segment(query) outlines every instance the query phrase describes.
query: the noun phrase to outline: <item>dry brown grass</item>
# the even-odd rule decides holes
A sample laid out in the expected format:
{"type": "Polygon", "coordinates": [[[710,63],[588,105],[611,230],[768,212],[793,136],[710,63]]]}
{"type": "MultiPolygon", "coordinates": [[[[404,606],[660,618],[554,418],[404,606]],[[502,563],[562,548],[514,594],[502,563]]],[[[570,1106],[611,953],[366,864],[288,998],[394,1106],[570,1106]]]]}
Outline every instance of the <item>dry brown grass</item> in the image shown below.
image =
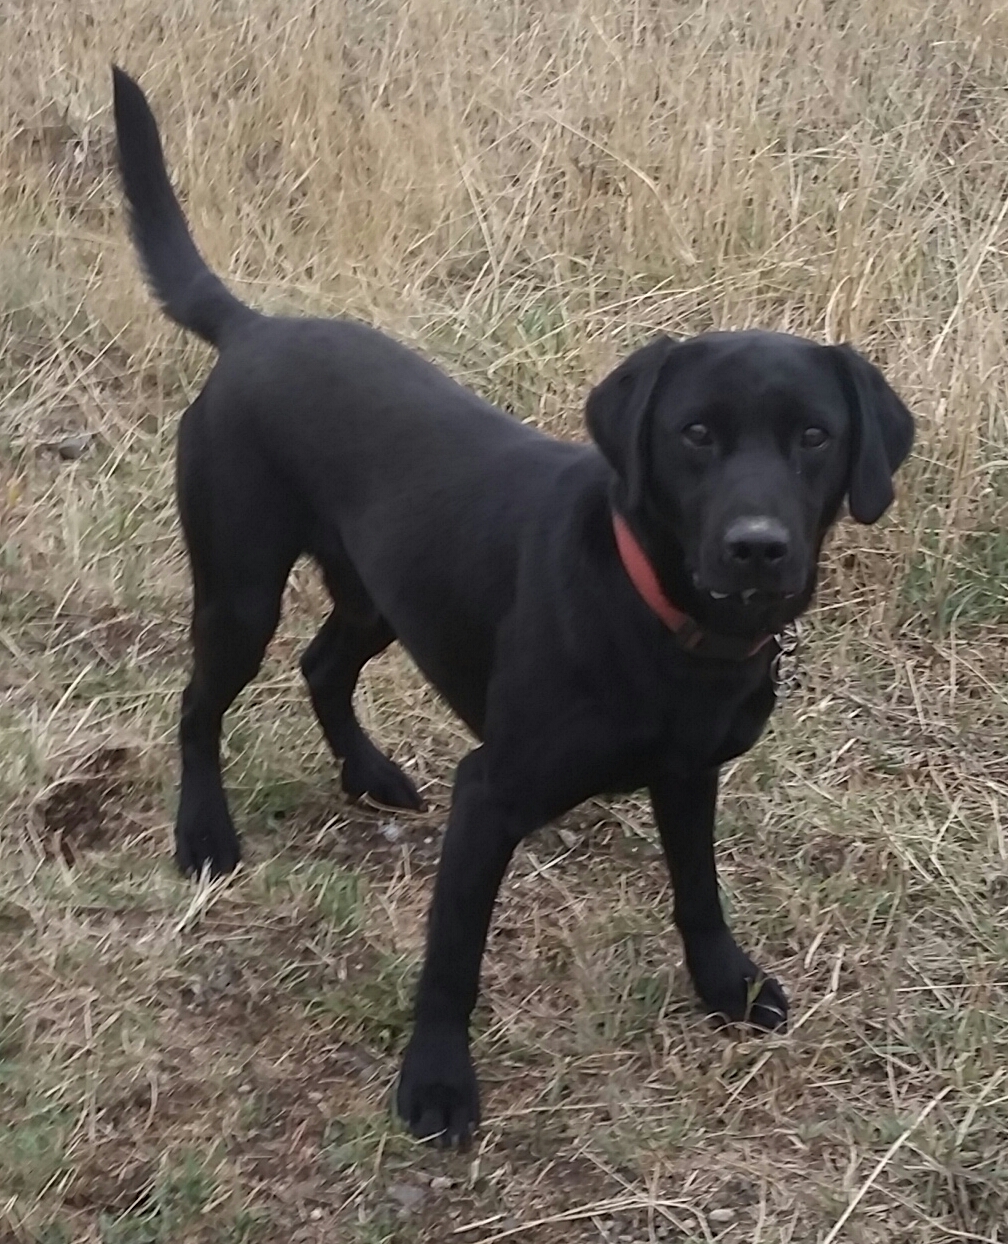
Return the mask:
{"type": "Polygon", "coordinates": [[[1008,1238],[1008,760],[1005,755],[1008,274],[1008,10],[990,0],[764,0],[763,4],[506,0],[326,3],[8,0],[0,17],[0,1239],[47,1241],[623,1241],[1002,1241],[1008,1238]],[[642,803],[587,807],[522,850],[503,895],[488,957],[476,1044],[488,1117],[475,1155],[439,1156],[405,1140],[387,1114],[452,764],[467,742],[399,655],[378,661],[360,695],[368,725],[428,789],[435,812],[393,826],[342,801],[293,663],[324,610],[312,573],[299,569],[267,668],[230,719],[228,784],[247,847],[246,867],[227,885],[191,888],[170,867],[175,705],[185,674],[186,585],[170,490],[175,419],[206,370],[207,354],[164,322],[143,289],[127,242],[113,169],[108,62],[113,56],[144,80],[163,126],[169,158],[206,255],[256,305],[358,315],[409,341],[519,416],[579,436],[585,387],[646,333],[756,324],[854,340],[879,361],[919,415],[920,435],[895,512],[875,531],[845,527],[833,543],[798,682],[761,745],[730,774],[721,827],[725,891],[738,933],[789,985],[795,1018],[788,1035],[753,1041],[714,1036],[695,1011],[671,924],[665,874],[642,803]],[[52,447],[80,433],[91,437],[81,458],[65,462],[52,447]]]}

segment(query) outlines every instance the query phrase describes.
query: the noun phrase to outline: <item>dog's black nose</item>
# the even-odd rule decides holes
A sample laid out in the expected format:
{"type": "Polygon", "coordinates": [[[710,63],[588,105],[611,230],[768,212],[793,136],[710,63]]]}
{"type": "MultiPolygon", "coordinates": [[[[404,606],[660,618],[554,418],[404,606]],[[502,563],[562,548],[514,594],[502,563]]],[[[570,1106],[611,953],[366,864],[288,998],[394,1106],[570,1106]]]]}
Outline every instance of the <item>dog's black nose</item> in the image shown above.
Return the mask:
{"type": "Polygon", "coordinates": [[[726,530],[723,539],[723,553],[725,562],[734,569],[754,571],[778,569],[787,557],[791,543],[788,531],[780,521],[766,516],[748,516],[735,519],[726,530]]]}

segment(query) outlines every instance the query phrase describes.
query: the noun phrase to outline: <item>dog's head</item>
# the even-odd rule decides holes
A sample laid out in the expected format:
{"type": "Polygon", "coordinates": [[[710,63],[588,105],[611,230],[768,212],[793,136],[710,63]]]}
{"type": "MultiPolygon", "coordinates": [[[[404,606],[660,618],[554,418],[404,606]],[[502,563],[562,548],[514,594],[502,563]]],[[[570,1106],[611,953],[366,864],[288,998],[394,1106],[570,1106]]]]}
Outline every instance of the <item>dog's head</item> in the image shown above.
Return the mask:
{"type": "Polygon", "coordinates": [[[877,521],[893,501],[892,476],[912,448],[913,418],[878,370],[848,346],[822,346],[784,333],[750,331],[707,334],[678,344],[663,336],[634,353],[590,393],[586,413],[590,434],[617,474],[616,504],[633,523],[670,597],[708,628],[728,635],[755,635],[774,631],[801,612],[813,593],[821,544],[846,495],[851,515],[865,525],[877,521]]]}

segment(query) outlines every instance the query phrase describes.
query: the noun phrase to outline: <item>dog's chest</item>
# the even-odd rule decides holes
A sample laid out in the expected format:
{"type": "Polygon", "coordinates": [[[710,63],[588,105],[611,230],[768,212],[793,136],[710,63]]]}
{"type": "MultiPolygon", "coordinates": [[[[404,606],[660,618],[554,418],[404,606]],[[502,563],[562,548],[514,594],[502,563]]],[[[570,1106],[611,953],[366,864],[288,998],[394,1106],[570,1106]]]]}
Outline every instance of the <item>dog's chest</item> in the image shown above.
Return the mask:
{"type": "Polygon", "coordinates": [[[692,767],[709,767],[721,764],[751,748],[762,732],[774,706],[774,691],[772,681],[764,671],[741,668],[737,671],[722,667],[694,675],[688,674],[668,680],[668,695],[663,716],[666,745],[682,762],[692,767]]]}

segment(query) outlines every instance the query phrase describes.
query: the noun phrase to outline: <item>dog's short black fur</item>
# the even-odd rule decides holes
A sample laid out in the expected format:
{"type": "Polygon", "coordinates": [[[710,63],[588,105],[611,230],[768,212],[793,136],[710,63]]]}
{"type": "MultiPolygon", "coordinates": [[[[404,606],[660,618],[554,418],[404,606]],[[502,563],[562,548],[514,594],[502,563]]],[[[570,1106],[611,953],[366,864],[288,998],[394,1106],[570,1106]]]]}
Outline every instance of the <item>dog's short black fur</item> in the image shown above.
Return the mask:
{"type": "Polygon", "coordinates": [[[713,333],[680,343],[662,337],[634,353],[589,395],[586,418],[595,446],[556,442],[490,406],[401,345],[358,323],[268,318],[241,304],[203,264],[169,184],[155,122],[138,85],[114,70],[115,117],[133,235],[154,289],[169,315],[219,348],[220,357],[179,430],[178,501],[192,569],[194,664],[181,712],[182,779],[175,840],[181,868],[225,873],[238,863],[239,845],[222,788],[219,743],[223,714],[257,670],[278,620],[282,590],[296,557],[309,553],[322,568],[334,609],[300,660],[313,704],[350,794],[401,807],[422,806],[414,784],[364,735],[351,696],[363,665],[397,638],[481,743],[459,764],[433,900],[426,957],[398,1088],[398,1110],[414,1132],[464,1142],[480,1115],[467,1032],[491,910],[511,855],[523,836],[592,795],[648,788],[674,884],[674,914],[696,990],[710,1012],[772,1028],[786,1019],[786,996],[735,943],[722,915],[716,880],[713,833],[719,766],[753,745],[773,708],[773,643],[742,653],[801,613],[813,593],[821,544],[845,497],[855,520],[874,523],[893,501],[892,475],[912,447],[913,419],[878,371],[852,350],[767,332],[713,333]],[[634,587],[614,541],[613,512],[623,515],[671,601],[711,635],[739,640],[739,653],[711,657],[688,651],[634,587]]]}

